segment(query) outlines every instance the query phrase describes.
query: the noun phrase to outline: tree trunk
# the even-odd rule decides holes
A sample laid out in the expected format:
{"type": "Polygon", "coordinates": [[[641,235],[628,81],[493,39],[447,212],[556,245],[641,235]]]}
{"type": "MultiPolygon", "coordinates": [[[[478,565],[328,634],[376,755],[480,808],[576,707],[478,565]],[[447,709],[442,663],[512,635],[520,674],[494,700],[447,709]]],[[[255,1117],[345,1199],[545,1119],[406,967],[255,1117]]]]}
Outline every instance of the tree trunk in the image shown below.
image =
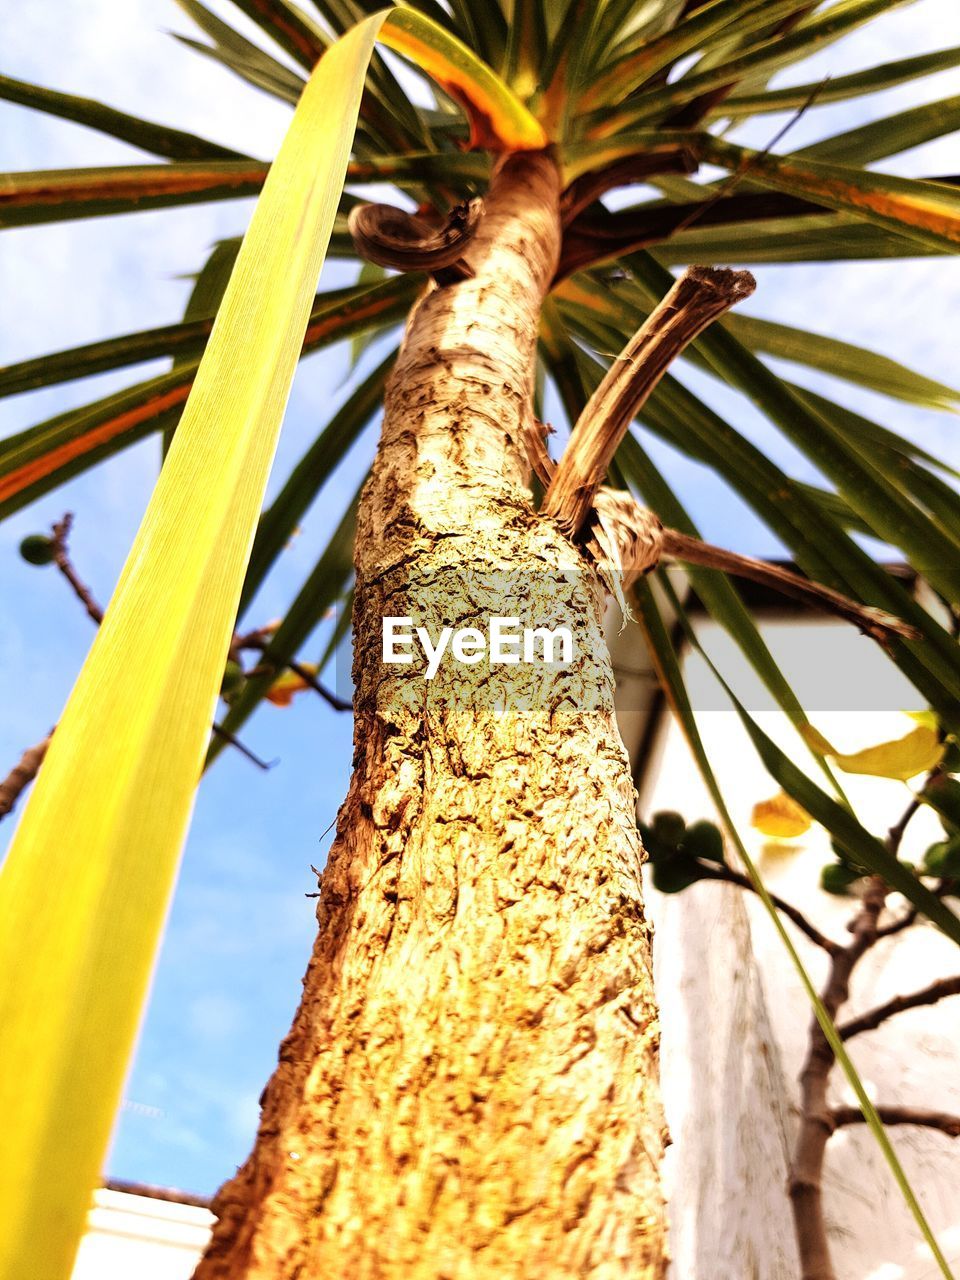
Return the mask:
{"type": "Polygon", "coordinates": [[[354,1280],[534,1280],[538,1277],[662,1278],[666,1264],[659,1166],[664,1137],[656,1080],[658,1041],[632,784],[613,714],[612,676],[601,629],[603,594],[592,567],[531,505],[521,440],[530,423],[538,313],[557,260],[559,176],[546,154],[510,157],[497,169],[469,258],[475,277],[446,287],[431,286],[414,310],[388,391],[380,449],[360,507],[356,556],[354,773],[320,889],[318,937],[298,1013],[266,1090],[255,1151],[213,1204],[219,1220],[196,1280],[342,1276],[354,1280]],[[442,626],[485,626],[491,614],[572,628],[574,656],[567,666],[466,664],[445,659],[431,681],[420,663],[387,666],[382,660],[382,617],[411,616],[435,637],[442,626]]]}

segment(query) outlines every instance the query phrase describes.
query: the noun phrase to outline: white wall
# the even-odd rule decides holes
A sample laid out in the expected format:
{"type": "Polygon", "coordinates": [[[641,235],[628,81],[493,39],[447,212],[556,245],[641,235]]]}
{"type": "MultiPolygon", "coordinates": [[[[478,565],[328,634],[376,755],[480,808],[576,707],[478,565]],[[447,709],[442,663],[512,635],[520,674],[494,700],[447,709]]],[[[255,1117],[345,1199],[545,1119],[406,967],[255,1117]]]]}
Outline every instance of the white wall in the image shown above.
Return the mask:
{"type": "MultiPolygon", "coordinates": [[[[656,930],[655,969],[662,1015],[664,1100],[675,1143],[668,1157],[676,1280],[796,1280],[797,1266],[784,1183],[795,1125],[796,1079],[805,1048],[810,1008],[784,948],[756,898],[735,887],[701,883],[674,897],[648,892],[656,930]]],[[[842,751],[905,734],[912,726],[902,711],[917,708],[916,696],[874,644],[844,624],[779,619],[763,624],[763,634],[789,680],[799,687],[811,719],[842,751]]],[[[831,858],[827,835],[818,827],[792,843],[768,841],[749,827],[752,805],[776,792],[733,711],[723,707],[703,661],[691,655],[684,663],[706,748],[735,821],[769,888],[792,902],[832,936],[842,940],[855,903],[825,894],[817,886],[819,868],[831,858]]],[[[823,1192],[836,1268],[843,1280],[922,1280],[939,1275],[871,1134],[861,1125],[840,1131],[829,1143],[823,1192]]],[[[960,1112],[960,1003],[960,997],[905,1014],[850,1042],[850,1053],[874,1100],[960,1112]]],[[[855,971],[849,1015],[960,970],[956,946],[928,925],[878,944],[855,971]]],[[[933,1131],[898,1127],[889,1134],[947,1258],[960,1266],[960,1143],[933,1131]]],[[[671,725],[643,770],[642,813],[671,807],[692,821],[714,812],[680,733],[671,725]]],[[[703,621],[700,634],[766,732],[815,777],[816,765],[722,632],[703,621]]],[[[843,775],[843,784],[862,822],[881,836],[910,798],[902,783],[843,775]]],[[[901,854],[918,856],[941,832],[934,815],[923,810],[910,826],[901,854]]],[[[788,925],[805,964],[819,985],[826,975],[826,956],[788,925]]],[[[834,1071],[833,1101],[853,1103],[849,1089],[834,1071]]],[[[632,669],[643,668],[642,646],[636,639],[632,669]]]]}
{"type": "Polygon", "coordinates": [[[82,1241],[71,1280],[189,1280],[208,1239],[213,1218],[208,1210],[190,1205],[98,1188],[89,1217],[87,1233],[82,1241]]]}

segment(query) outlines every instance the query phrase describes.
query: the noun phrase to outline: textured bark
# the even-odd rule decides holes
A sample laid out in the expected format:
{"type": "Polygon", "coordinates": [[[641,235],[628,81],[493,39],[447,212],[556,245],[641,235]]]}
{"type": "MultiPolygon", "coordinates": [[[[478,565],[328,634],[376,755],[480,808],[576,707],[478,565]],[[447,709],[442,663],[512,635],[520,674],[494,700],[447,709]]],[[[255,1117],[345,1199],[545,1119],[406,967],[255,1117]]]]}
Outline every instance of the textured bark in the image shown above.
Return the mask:
{"type": "Polygon", "coordinates": [[[320,888],[319,933],[299,1009],[265,1096],[253,1155],[213,1202],[219,1221],[197,1280],[331,1276],[417,1280],[662,1277],[666,1266],[659,1167],[664,1135],[656,1082],[658,1038],[630,775],[614,719],[610,665],[601,634],[603,595],[594,571],[551,522],[535,516],[525,487],[524,430],[529,430],[538,313],[559,253],[558,175],[546,155],[513,156],[495,174],[481,225],[465,256],[476,275],[449,288],[430,287],[415,309],[387,394],[381,444],[359,513],[355,621],[355,771],[320,888]],[[573,627],[575,658],[567,667],[445,664],[429,683],[418,666],[385,666],[380,659],[383,615],[411,616],[428,627],[480,625],[493,613],[573,627]]]}

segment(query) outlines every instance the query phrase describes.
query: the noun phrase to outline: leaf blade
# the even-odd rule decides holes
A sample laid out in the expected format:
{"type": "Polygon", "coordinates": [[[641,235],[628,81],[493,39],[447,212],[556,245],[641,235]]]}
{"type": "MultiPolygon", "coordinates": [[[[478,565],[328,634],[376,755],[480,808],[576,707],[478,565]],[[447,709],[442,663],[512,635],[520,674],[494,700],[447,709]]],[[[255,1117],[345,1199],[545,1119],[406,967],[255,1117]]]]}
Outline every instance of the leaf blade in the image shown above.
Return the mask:
{"type": "Polygon", "coordinates": [[[0,75],[0,99],[83,125],[157,155],[179,160],[244,159],[243,154],[187,132],[141,119],[89,98],[60,92],[5,76],[0,75]]]}
{"type": "Polygon", "coordinates": [[[68,1271],[113,1119],[192,802],[229,641],[252,533],[328,235],[332,230],[366,67],[379,23],[369,23],[332,49],[319,65],[283,145],[247,234],[183,422],[130,557],[26,808],[0,878],[4,931],[1,1000],[9,1050],[0,1069],[0,1095],[17,1119],[8,1128],[1,1176],[6,1210],[0,1232],[0,1276],[58,1280],[68,1271]],[[336,132],[316,128],[337,93],[345,102],[336,132]],[[26,1088],[16,1045],[29,1052],[34,1067],[26,1088]],[[53,891],[36,894],[51,871],[51,857],[59,868],[53,891]],[[75,835],[66,848],[56,834],[67,819],[75,835]],[[255,348],[243,342],[258,306],[255,348]],[[139,668],[124,657],[135,637],[139,668]],[[102,733],[103,724],[123,725],[123,733],[102,733]]]}

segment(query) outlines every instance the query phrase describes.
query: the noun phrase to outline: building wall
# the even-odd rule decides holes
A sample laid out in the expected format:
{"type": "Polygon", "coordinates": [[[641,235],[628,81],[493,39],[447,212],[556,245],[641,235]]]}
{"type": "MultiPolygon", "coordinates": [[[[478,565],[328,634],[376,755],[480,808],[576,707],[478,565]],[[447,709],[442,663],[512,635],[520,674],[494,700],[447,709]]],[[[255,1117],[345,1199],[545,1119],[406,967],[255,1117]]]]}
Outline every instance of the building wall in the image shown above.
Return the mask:
{"type": "Polygon", "coordinates": [[[213,1218],[207,1209],[176,1202],[104,1189],[96,1190],[86,1235],[82,1241],[71,1280],[189,1280],[208,1239],[213,1218]]]}
{"type": "MultiPolygon", "coordinates": [[[[675,1280],[795,1280],[798,1273],[785,1181],[796,1122],[797,1080],[811,1015],[809,1004],[782,943],[755,896],[731,886],[701,883],[677,895],[648,894],[656,931],[654,960],[663,1031],[663,1083],[668,1122],[675,1141],[668,1158],[675,1280]]],[[[844,624],[779,616],[762,623],[763,635],[816,725],[843,751],[904,735],[912,726],[903,711],[917,709],[916,696],[877,646],[844,624]]],[[[703,739],[732,816],[768,887],[798,907],[825,931],[841,941],[855,904],[818,889],[819,869],[832,858],[826,833],[815,827],[799,841],[770,842],[750,827],[752,805],[776,792],[735,713],[722,700],[702,659],[688,655],[684,663],[703,739]]],[[[837,1272],[845,1280],[926,1280],[939,1274],[870,1131],[860,1125],[842,1130],[829,1141],[824,1182],[825,1206],[837,1272]]],[[[850,1042],[851,1055],[873,1100],[960,1112],[960,1003],[959,997],[903,1014],[850,1042]]],[[[644,656],[635,631],[617,650],[624,696],[633,700],[633,750],[646,741],[645,758],[636,762],[643,814],[675,808],[689,820],[716,816],[681,734],[669,723],[652,744],[640,731],[644,656]]],[[[930,926],[919,926],[878,944],[856,969],[847,1017],[960,970],[956,946],[930,926]]],[[[951,1262],[960,1266],[960,1143],[931,1130],[901,1127],[888,1132],[941,1246],[951,1262]]],[[[765,731],[815,778],[817,766],[724,634],[706,620],[699,624],[700,637],[765,731]]],[[[881,837],[902,812],[910,795],[902,782],[840,775],[860,820],[881,837]]],[[[933,814],[922,810],[909,827],[901,856],[916,857],[942,833],[933,814]]],[[[826,976],[826,955],[787,925],[804,963],[819,986],[826,976]]],[[[835,1069],[832,1094],[834,1103],[854,1103],[851,1091],[835,1069]]]]}
{"type": "MultiPolygon", "coordinates": [[[[753,896],[729,885],[699,884],[678,895],[660,895],[648,885],[648,903],[656,926],[655,967],[663,1032],[662,1076],[665,1105],[673,1139],[667,1160],[675,1280],[796,1280],[798,1270],[785,1183],[796,1122],[797,1075],[805,1050],[810,1008],[781,941],[753,896]]],[[[854,749],[909,730],[903,709],[915,709],[915,697],[877,647],[847,626],[780,615],[766,619],[761,632],[818,727],[841,748],[854,749]]],[[[792,902],[829,934],[841,940],[854,905],[817,889],[819,868],[831,858],[826,834],[816,827],[799,841],[769,842],[749,827],[752,805],[775,791],[734,712],[725,707],[702,660],[689,655],[684,661],[701,734],[735,821],[769,888],[792,902]]],[[[839,1132],[829,1143],[824,1182],[825,1205],[838,1275],[845,1280],[930,1280],[939,1275],[871,1134],[859,1125],[839,1132]]],[[[189,1280],[213,1219],[205,1208],[103,1189],[98,1191],[72,1280],[189,1280]]],[[[874,1100],[960,1111],[960,997],[904,1014],[850,1043],[851,1054],[874,1100]]],[[[659,734],[648,733],[656,683],[635,627],[616,636],[615,653],[623,734],[636,759],[642,813],[672,807],[690,820],[713,815],[711,802],[678,729],[665,721],[659,734]]],[[[956,947],[931,927],[921,926],[879,944],[856,970],[848,1016],[960,969],[956,947]]],[[[929,1130],[898,1128],[889,1134],[947,1258],[960,1270],[960,1144],[929,1130]]],[[[765,730],[805,768],[817,769],[783,716],[772,704],[723,633],[702,621],[699,635],[765,730]]],[[[843,785],[863,822],[880,835],[900,814],[908,797],[903,784],[844,776],[843,785]]],[[[924,811],[912,822],[903,853],[916,855],[940,835],[937,820],[924,811]]],[[[827,973],[824,954],[792,930],[801,958],[818,985],[827,973]]],[[[835,1070],[832,1100],[852,1103],[851,1092],[835,1070]]]]}

